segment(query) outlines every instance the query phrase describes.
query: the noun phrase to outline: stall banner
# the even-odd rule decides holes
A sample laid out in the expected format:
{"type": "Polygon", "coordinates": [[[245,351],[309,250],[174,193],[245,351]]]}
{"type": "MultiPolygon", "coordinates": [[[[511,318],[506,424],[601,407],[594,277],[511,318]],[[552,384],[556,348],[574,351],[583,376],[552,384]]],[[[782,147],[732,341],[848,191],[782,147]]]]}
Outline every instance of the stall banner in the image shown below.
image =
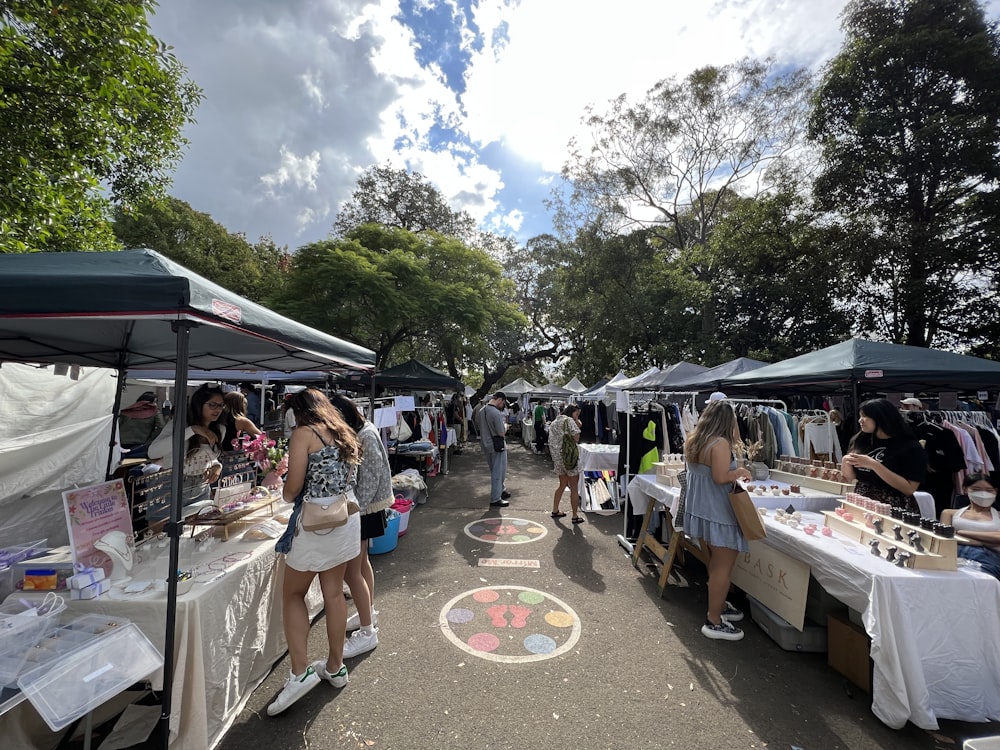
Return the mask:
{"type": "Polygon", "coordinates": [[[806,563],[789,556],[768,545],[764,540],[749,542],[750,551],[739,556],[732,574],[732,583],[752,596],[799,630],[803,631],[810,572],[810,566],[806,563]]]}
{"type": "Polygon", "coordinates": [[[126,548],[123,557],[130,560],[134,551],[134,540],[131,514],[122,478],[91,486],[66,491],[62,493],[74,566],[101,567],[109,579],[112,572],[112,561],[110,557],[95,547],[95,543],[110,532],[122,532],[126,548]]]}

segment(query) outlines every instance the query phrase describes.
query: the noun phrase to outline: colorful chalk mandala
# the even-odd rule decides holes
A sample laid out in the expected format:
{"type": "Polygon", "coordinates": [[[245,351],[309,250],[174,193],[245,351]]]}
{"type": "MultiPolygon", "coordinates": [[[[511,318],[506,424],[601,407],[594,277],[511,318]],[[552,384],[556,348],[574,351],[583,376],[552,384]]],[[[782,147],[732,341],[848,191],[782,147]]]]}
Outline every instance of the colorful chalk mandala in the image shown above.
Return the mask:
{"type": "Polygon", "coordinates": [[[581,633],[581,624],[578,616],[569,606],[554,596],[532,589],[516,586],[491,586],[468,591],[453,598],[441,611],[439,623],[447,638],[465,652],[486,660],[507,663],[524,663],[544,660],[561,655],[574,647],[581,633]]]}
{"type": "Polygon", "coordinates": [[[478,541],[488,542],[492,544],[520,544],[535,541],[546,536],[548,532],[547,528],[535,522],[524,519],[504,517],[490,517],[473,522],[463,527],[466,535],[478,541]]]}

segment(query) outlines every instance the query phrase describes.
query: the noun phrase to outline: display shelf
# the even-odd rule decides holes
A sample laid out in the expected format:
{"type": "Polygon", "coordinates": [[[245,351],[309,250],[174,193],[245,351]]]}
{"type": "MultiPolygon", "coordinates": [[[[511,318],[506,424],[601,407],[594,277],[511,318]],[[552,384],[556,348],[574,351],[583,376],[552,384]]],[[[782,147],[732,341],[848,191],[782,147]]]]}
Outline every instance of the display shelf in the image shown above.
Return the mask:
{"type": "MultiPolygon", "coordinates": [[[[931,531],[878,512],[867,510],[863,507],[845,500],[840,506],[853,517],[849,521],[834,511],[824,511],[825,525],[837,532],[864,545],[870,546],[873,541],[878,540],[881,555],[884,559],[887,548],[892,545],[898,549],[896,555],[906,552],[909,556],[902,565],[916,570],[957,571],[957,546],[962,537],[948,538],[931,531]],[[882,533],[868,523],[870,519],[881,519],[882,533]],[[903,539],[898,539],[892,528],[897,524],[900,528],[900,535],[903,539]],[[916,532],[919,545],[908,536],[912,532],[916,532]]],[[[898,560],[886,561],[892,564],[899,564],[898,560]]]]}
{"type": "Polygon", "coordinates": [[[778,481],[810,488],[834,495],[842,495],[853,489],[854,482],[848,483],[833,481],[811,476],[775,470],[771,470],[768,478],[778,481]]]}
{"type": "Polygon", "coordinates": [[[230,528],[235,524],[248,521],[250,516],[266,508],[273,516],[273,506],[280,498],[276,495],[267,490],[267,495],[251,500],[240,507],[227,511],[220,510],[217,506],[205,506],[196,513],[188,515],[185,519],[185,525],[190,525],[193,537],[196,532],[196,527],[216,527],[221,530],[223,539],[228,541],[230,528]]]}

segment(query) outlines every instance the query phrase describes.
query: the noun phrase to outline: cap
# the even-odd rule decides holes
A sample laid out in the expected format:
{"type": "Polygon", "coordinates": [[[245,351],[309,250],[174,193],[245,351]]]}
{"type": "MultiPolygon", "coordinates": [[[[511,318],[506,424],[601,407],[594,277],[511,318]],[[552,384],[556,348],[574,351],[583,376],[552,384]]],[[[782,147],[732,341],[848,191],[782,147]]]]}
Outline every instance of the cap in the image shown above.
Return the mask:
{"type": "Polygon", "coordinates": [[[502,399],[506,402],[507,400],[505,395],[503,391],[498,391],[493,394],[493,395],[491,400],[502,399]]]}
{"type": "Polygon", "coordinates": [[[920,399],[916,398],[905,398],[900,401],[900,404],[906,405],[913,406],[923,407],[923,403],[920,399]]]}
{"type": "Polygon", "coordinates": [[[709,402],[716,401],[725,400],[727,397],[725,393],[717,391],[711,394],[709,398],[709,402]]]}
{"type": "Polygon", "coordinates": [[[155,402],[157,399],[155,392],[150,391],[146,391],[138,397],[137,402],[155,402]]]}

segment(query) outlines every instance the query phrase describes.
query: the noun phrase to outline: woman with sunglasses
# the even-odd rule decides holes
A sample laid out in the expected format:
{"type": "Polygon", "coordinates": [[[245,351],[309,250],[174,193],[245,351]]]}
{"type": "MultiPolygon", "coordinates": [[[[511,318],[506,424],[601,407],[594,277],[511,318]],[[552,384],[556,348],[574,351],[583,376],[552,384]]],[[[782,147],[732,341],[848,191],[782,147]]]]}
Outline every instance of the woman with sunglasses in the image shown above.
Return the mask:
{"type": "MultiPolygon", "coordinates": [[[[220,422],[225,404],[223,391],[218,386],[203,384],[192,395],[189,402],[184,440],[185,446],[183,504],[206,501],[211,498],[211,483],[218,481],[223,466],[219,460],[222,446],[223,426],[220,422]]],[[[148,449],[149,459],[167,469],[173,466],[172,446],[172,430],[164,429],[148,449]]]]}

